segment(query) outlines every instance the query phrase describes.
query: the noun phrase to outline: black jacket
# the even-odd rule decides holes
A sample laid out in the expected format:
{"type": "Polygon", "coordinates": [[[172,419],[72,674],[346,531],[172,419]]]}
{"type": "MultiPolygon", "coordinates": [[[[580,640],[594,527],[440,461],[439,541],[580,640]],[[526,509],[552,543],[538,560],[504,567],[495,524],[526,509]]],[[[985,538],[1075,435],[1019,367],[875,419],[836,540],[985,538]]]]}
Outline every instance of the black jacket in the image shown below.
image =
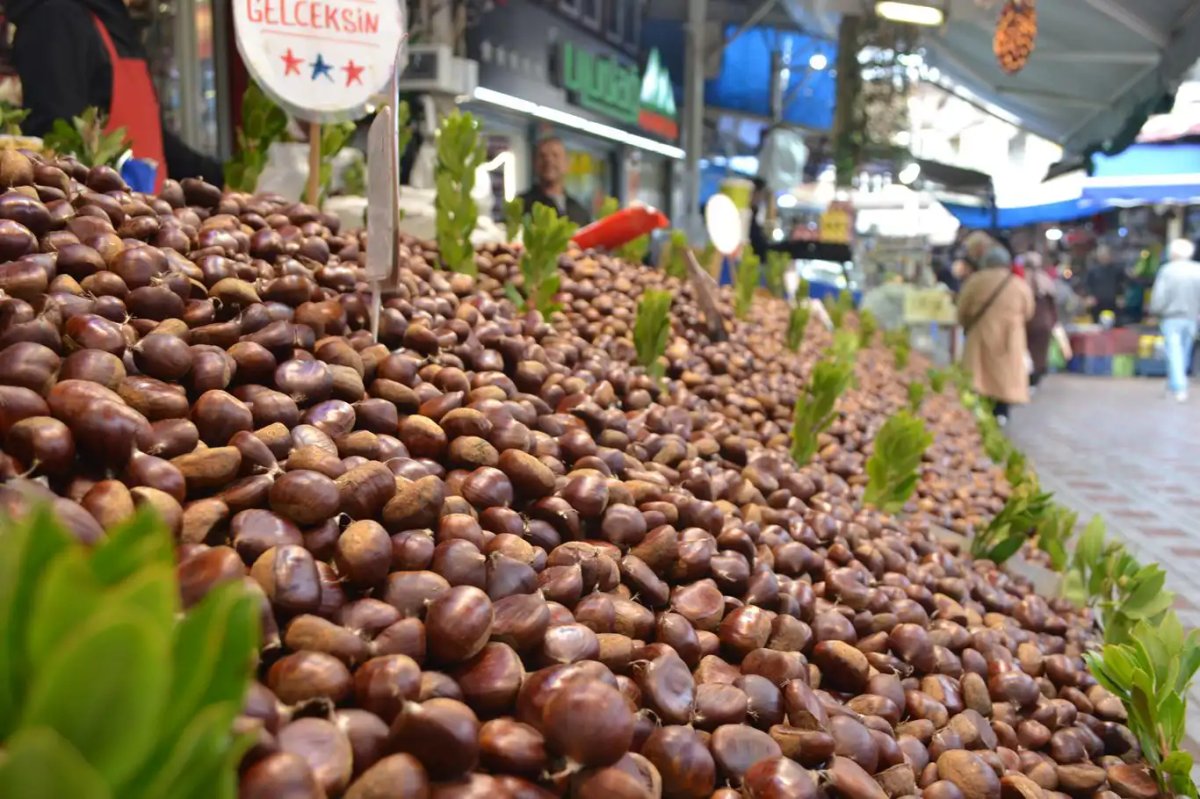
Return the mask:
{"type": "MultiPolygon", "coordinates": [[[[25,107],[31,112],[21,128],[28,135],[40,136],[48,132],[56,119],[74,117],[91,105],[107,112],[112,100],[112,65],[92,18],[93,13],[107,29],[119,56],[146,59],[146,54],[133,19],[121,0],[10,0],[6,4],[7,17],[16,27],[12,56],[21,81],[25,107]]],[[[167,174],[174,179],[199,176],[216,185],[224,185],[220,163],[193,150],[164,125],[162,133],[167,174]]]]}
{"type": "MultiPolygon", "coordinates": [[[[571,221],[582,227],[592,222],[590,213],[578,202],[568,195],[564,194],[565,204],[565,214],[560,210],[560,216],[564,215],[571,221]]],[[[536,186],[519,196],[523,203],[525,213],[531,213],[534,205],[539,203],[553,208],[558,209],[556,201],[548,195],[540,188],[536,186]]]]}

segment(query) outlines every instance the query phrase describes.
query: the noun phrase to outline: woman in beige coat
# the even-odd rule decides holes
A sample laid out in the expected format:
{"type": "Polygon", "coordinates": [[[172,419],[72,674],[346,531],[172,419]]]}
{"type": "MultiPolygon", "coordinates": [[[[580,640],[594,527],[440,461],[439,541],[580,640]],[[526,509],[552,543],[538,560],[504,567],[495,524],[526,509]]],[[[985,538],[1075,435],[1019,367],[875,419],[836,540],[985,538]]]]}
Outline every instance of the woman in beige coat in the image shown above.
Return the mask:
{"type": "Polygon", "coordinates": [[[1010,255],[1001,245],[994,245],[987,251],[977,269],[963,282],[958,301],[958,318],[966,333],[966,342],[963,365],[972,376],[975,391],[993,402],[997,420],[1002,424],[1006,423],[1010,405],[1029,402],[1029,376],[1026,363],[1026,323],[1034,313],[1034,299],[1028,283],[1012,274],[1010,255]]]}

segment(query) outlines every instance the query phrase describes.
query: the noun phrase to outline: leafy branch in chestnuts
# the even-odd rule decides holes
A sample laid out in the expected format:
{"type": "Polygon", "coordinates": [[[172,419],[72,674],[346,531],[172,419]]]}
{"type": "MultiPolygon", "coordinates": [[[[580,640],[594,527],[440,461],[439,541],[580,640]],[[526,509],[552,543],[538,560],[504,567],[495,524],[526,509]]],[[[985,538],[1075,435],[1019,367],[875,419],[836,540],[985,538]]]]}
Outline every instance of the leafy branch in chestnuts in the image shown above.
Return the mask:
{"type": "Polygon", "coordinates": [[[752,252],[747,251],[743,255],[734,275],[734,306],[736,318],[745,319],[749,311],[755,290],[758,288],[760,282],[761,264],[757,255],[752,252]]]}
{"type": "Polygon", "coordinates": [[[89,549],[70,535],[46,506],[0,527],[0,796],[150,799],[165,797],[234,797],[239,760],[251,741],[233,731],[251,680],[259,640],[259,604],[238,580],[216,588],[183,614],[171,533],[154,512],[147,509],[111,528],[106,539],[89,549]]]}
{"type": "Polygon", "coordinates": [[[786,341],[788,349],[793,352],[797,352],[803,340],[810,316],[811,311],[806,300],[803,300],[798,304],[790,309],[786,334],[786,341]]]}
{"type": "Polygon", "coordinates": [[[920,478],[919,467],[925,451],[934,440],[926,430],[923,422],[904,410],[890,417],[879,430],[874,439],[874,450],[866,465],[868,479],[863,498],[864,505],[872,506],[888,513],[900,512],[911,496],[920,478]]]}
{"type": "Polygon", "coordinates": [[[1192,630],[1186,636],[1176,615],[1172,610],[1155,622],[1139,621],[1133,629],[1130,643],[1105,645],[1102,650],[1085,653],[1084,660],[1099,684],[1119,698],[1126,709],[1129,729],[1136,738],[1162,796],[1197,797],[1197,789],[1191,778],[1192,756],[1182,749],[1187,715],[1186,707],[1191,681],[1200,665],[1200,631],[1192,630]]]}
{"type": "Polygon", "coordinates": [[[282,108],[267,96],[255,82],[250,81],[243,95],[241,110],[241,124],[236,132],[237,148],[224,167],[224,176],[227,187],[235,191],[250,192],[255,191],[259,177],[266,165],[271,144],[285,139],[288,119],[282,108]]]}
{"type": "Polygon", "coordinates": [[[504,222],[506,239],[510,242],[516,241],[521,232],[525,220],[524,203],[520,198],[515,198],[504,203],[504,222]]]}
{"type": "Polygon", "coordinates": [[[835,407],[838,399],[852,383],[854,365],[852,361],[838,360],[822,360],[814,367],[807,390],[797,398],[794,410],[790,452],[795,463],[802,466],[808,463],[817,451],[819,435],[829,427],[836,415],[835,407]]]}
{"type": "Polygon", "coordinates": [[[659,261],[661,267],[667,274],[680,280],[687,280],[688,272],[686,253],[689,246],[686,232],[679,230],[671,230],[667,242],[662,251],[659,261]]]}
{"type": "Polygon", "coordinates": [[[864,309],[859,311],[858,315],[859,321],[859,339],[860,347],[867,348],[873,344],[875,334],[878,329],[878,322],[874,314],[864,309]]]}
{"type": "Polygon", "coordinates": [[[44,138],[45,148],[61,155],[71,155],[87,166],[113,166],[128,147],[128,138],[125,128],[119,128],[111,132],[105,132],[108,116],[95,107],[89,107],[78,116],[70,120],[60,119],[55,120],[51,130],[44,138]]]}
{"type": "Polygon", "coordinates": [[[925,385],[916,381],[908,383],[907,389],[909,409],[912,414],[916,415],[919,413],[922,402],[924,401],[926,389],[925,385]]]}
{"type": "Polygon", "coordinates": [[[1052,505],[1052,495],[1042,491],[1035,481],[1027,480],[1013,486],[1011,494],[1002,509],[983,530],[977,532],[971,542],[971,555],[978,559],[987,559],[1000,565],[1018,551],[1043,522],[1052,505]]]}
{"type": "Polygon", "coordinates": [[[669,291],[648,289],[643,294],[637,305],[634,330],[634,340],[638,361],[653,378],[660,379],[664,372],[662,356],[665,351],[670,333],[670,311],[672,296],[669,291]]]}
{"type": "Polygon", "coordinates": [[[536,309],[546,318],[560,307],[554,300],[561,284],[558,261],[578,227],[565,217],[560,217],[555,209],[539,203],[535,204],[524,230],[524,251],[520,264],[520,270],[523,278],[522,297],[511,284],[506,286],[510,299],[527,310],[536,309]]]}
{"type": "Polygon", "coordinates": [[[442,263],[448,270],[476,276],[475,251],[470,239],[478,220],[478,208],[472,194],[477,168],[484,162],[486,153],[480,138],[481,124],[470,113],[455,112],[444,120],[437,133],[436,199],[436,236],[442,263]]]}
{"type": "Polygon", "coordinates": [[[791,263],[790,257],[786,253],[776,250],[772,250],[767,253],[767,259],[765,267],[765,282],[767,290],[775,297],[785,297],[784,276],[791,263]]]}

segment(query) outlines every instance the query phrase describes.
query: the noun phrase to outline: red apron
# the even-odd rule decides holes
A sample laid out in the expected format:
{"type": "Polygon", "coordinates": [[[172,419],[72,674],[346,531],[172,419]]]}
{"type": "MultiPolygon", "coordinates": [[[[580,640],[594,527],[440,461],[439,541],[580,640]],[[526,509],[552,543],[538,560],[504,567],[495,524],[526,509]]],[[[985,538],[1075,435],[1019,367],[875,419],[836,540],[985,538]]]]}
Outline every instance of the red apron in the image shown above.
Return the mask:
{"type": "Polygon", "coordinates": [[[155,192],[160,191],[165,177],[166,169],[159,104],[145,59],[119,57],[109,34],[100,20],[93,15],[94,23],[99,33],[112,65],[112,86],[107,133],[124,126],[133,155],[140,159],[153,160],[157,165],[155,184],[155,192]]]}

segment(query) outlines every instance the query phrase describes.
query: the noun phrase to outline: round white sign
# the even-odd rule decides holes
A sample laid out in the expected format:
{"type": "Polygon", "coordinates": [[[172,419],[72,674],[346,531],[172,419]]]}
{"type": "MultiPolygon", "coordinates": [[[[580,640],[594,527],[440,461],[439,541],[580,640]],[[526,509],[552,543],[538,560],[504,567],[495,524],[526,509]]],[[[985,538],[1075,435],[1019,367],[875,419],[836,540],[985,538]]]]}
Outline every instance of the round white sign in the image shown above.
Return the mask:
{"type": "Polygon", "coordinates": [[[724,255],[730,255],[735,252],[742,241],[742,223],[741,214],[734,202],[728,195],[717,193],[710,198],[705,209],[705,218],[707,233],[716,250],[724,255]]]}
{"type": "Polygon", "coordinates": [[[362,117],[371,98],[385,90],[401,50],[405,33],[404,13],[399,0],[233,0],[237,45],[247,68],[259,85],[289,112],[311,122],[329,122],[362,117]]]}

